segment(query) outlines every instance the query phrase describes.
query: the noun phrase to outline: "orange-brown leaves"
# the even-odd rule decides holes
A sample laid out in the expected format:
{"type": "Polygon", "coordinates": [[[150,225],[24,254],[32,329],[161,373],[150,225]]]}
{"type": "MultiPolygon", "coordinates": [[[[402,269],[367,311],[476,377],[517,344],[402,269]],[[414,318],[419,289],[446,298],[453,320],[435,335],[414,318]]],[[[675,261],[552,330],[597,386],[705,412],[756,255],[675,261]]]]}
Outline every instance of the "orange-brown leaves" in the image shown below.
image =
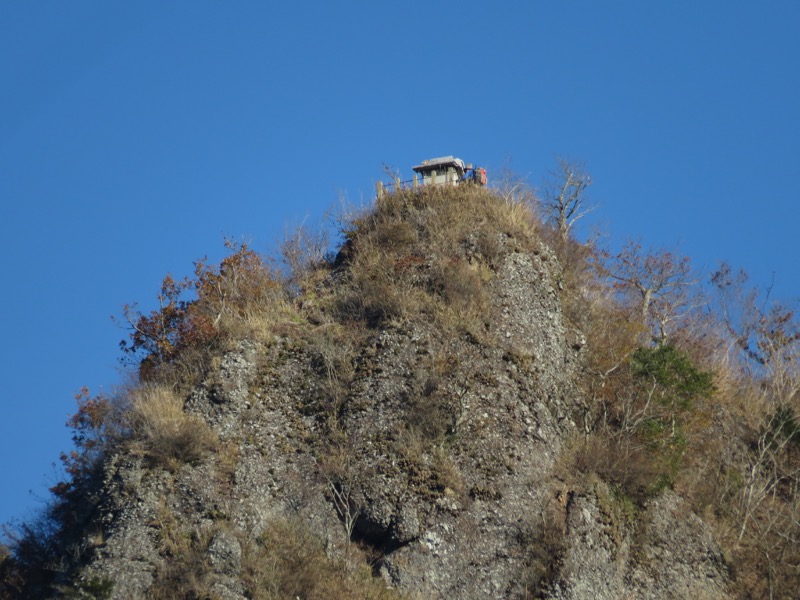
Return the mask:
{"type": "Polygon", "coordinates": [[[213,349],[234,332],[236,323],[252,318],[254,313],[262,312],[280,303],[282,289],[261,257],[244,244],[238,245],[228,243],[227,247],[234,251],[216,267],[209,266],[205,259],[196,262],[194,277],[177,280],[169,274],[163,280],[158,297],[158,307],[147,314],[140,313],[135,304],[123,307],[123,314],[130,328],[129,339],[121,342],[120,347],[138,368],[140,377],[147,382],[157,380],[182,362],[197,362],[192,357],[200,351],[213,349]]]}

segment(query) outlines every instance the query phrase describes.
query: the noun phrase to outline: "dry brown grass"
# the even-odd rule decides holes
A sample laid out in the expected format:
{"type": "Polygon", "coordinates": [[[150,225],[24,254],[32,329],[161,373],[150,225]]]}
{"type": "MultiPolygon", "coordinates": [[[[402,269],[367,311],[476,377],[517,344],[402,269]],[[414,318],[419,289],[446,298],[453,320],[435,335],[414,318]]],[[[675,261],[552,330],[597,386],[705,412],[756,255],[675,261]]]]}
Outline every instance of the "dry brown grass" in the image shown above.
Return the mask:
{"type": "Polygon", "coordinates": [[[307,600],[329,600],[335,598],[345,598],[355,600],[388,600],[402,598],[399,594],[387,588],[383,581],[372,576],[369,566],[365,563],[357,567],[329,558],[326,554],[320,540],[313,535],[306,526],[296,520],[274,521],[259,540],[245,545],[243,559],[243,578],[248,597],[254,600],[282,600],[288,598],[303,598],[307,600]]]}
{"type": "Polygon", "coordinates": [[[542,597],[557,577],[562,558],[566,550],[566,512],[564,507],[565,497],[562,503],[563,491],[548,490],[542,497],[538,506],[532,509],[527,519],[520,523],[516,537],[525,558],[526,566],[521,577],[519,599],[530,600],[542,597]]]}
{"type": "Polygon", "coordinates": [[[210,427],[199,417],[185,412],[182,401],[172,389],[161,386],[145,386],[131,391],[129,422],[132,436],[131,443],[133,450],[146,456],[152,463],[170,469],[174,469],[185,463],[192,463],[199,460],[208,452],[217,447],[217,439],[210,427]]]}
{"type": "Polygon", "coordinates": [[[641,505],[651,495],[664,469],[658,458],[638,440],[601,434],[592,434],[583,439],[575,440],[562,457],[561,473],[574,480],[575,474],[580,474],[577,480],[584,481],[591,480],[592,476],[596,476],[606,483],[612,486],[623,496],[641,505]]]}
{"type": "MultiPolygon", "coordinates": [[[[592,270],[566,262],[563,266],[568,277],[562,297],[572,323],[587,336],[585,391],[587,398],[584,423],[589,434],[564,453],[565,471],[578,474],[583,481],[593,474],[612,486],[617,493],[639,505],[664,485],[671,485],[714,530],[734,577],[733,588],[738,597],[757,598],[792,597],[800,581],[800,494],[800,442],[787,442],[787,428],[780,415],[797,415],[797,360],[782,360],[753,367],[752,359],[731,334],[719,313],[707,312],[684,319],[669,340],[700,370],[714,373],[714,393],[696,398],[676,416],[679,436],[668,427],[659,432],[646,427],[658,426],[660,421],[646,418],[655,405],[646,403],[651,394],[630,372],[629,358],[638,346],[649,346],[649,335],[628,316],[625,307],[616,301],[614,290],[593,278],[592,270]]],[[[583,260],[578,253],[560,253],[562,260],[583,260]]],[[[778,327],[760,332],[769,343],[778,327]]],[[[769,322],[764,318],[754,323],[769,322]]]]}
{"type": "MultiPolygon", "coordinates": [[[[532,249],[538,246],[537,231],[539,224],[528,204],[506,199],[485,188],[436,186],[416,191],[404,191],[387,195],[377,201],[375,211],[356,225],[366,224],[371,220],[375,223],[385,223],[404,222],[416,228],[418,238],[431,247],[446,249],[456,247],[463,243],[465,235],[482,231],[496,232],[505,236],[515,244],[514,249],[532,249]]],[[[413,239],[413,235],[406,234],[407,238],[413,239]]]]}
{"type": "MultiPolygon", "coordinates": [[[[217,345],[222,350],[232,349],[241,339],[249,339],[267,343],[273,338],[275,331],[287,325],[304,323],[304,319],[297,310],[292,300],[288,282],[277,271],[268,260],[251,250],[246,245],[226,244],[233,251],[217,267],[208,267],[201,263],[197,264],[196,275],[198,299],[191,310],[203,320],[212,324],[219,339],[217,345]]],[[[311,269],[311,264],[309,258],[299,263],[296,268],[311,269]]],[[[299,247],[294,251],[301,252],[299,247]]]]}
{"type": "Polygon", "coordinates": [[[511,252],[538,250],[537,222],[528,205],[507,200],[484,188],[466,187],[454,188],[439,186],[388,194],[377,200],[373,210],[356,218],[347,228],[349,240],[347,249],[346,268],[323,302],[326,312],[343,321],[357,321],[373,326],[414,317],[431,321],[449,331],[463,329],[479,331],[489,311],[487,285],[504,254],[511,252]]]}
{"type": "Polygon", "coordinates": [[[154,524],[158,529],[160,542],[159,551],[164,560],[155,571],[154,581],[146,595],[156,600],[171,598],[218,598],[220,577],[211,564],[209,548],[216,533],[226,531],[229,537],[237,539],[241,547],[241,570],[235,576],[243,586],[247,597],[256,600],[277,600],[300,598],[311,600],[326,600],[334,598],[346,598],[356,600],[390,600],[402,597],[388,588],[382,580],[373,576],[367,557],[355,546],[348,552],[347,560],[328,556],[321,541],[299,517],[273,520],[259,538],[254,539],[222,522],[209,529],[189,529],[166,504],[162,504],[156,514],[154,524]]]}
{"type": "Polygon", "coordinates": [[[209,265],[204,259],[195,263],[194,277],[177,280],[168,275],[164,279],[158,299],[158,308],[146,313],[139,310],[135,304],[125,306],[123,310],[124,319],[129,325],[129,340],[124,340],[121,345],[129,363],[137,367],[140,380],[147,383],[166,385],[188,391],[203,380],[213,357],[233,348],[244,338],[269,343],[276,331],[287,325],[303,323],[304,319],[296,309],[289,289],[290,283],[267,260],[244,244],[227,243],[230,254],[217,265],[209,265]]]}
{"type": "Polygon", "coordinates": [[[176,598],[211,598],[212,572],[207,551],[213,531],[191,531],[185,528],[163,499],[157,508],[153,524],[157,528],[159,539],[159,553],[164,559],[154,573],[154,581],[147,591],[147,597],[156,600],[166,600],[176,598]]]}

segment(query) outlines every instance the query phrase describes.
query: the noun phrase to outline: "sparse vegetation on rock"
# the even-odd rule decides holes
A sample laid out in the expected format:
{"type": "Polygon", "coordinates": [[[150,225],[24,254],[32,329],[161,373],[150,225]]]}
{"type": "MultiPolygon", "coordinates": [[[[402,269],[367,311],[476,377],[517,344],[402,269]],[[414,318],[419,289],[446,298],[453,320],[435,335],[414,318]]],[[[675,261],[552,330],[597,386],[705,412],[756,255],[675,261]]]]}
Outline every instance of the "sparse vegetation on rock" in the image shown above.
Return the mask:
{"type": "Polygon", "coordinates": [[[82,392],[72,426],[76,449],[62,457],[67,475],[40,521],[9,529],[0,553],[0,598],[620,598],[790,598],[800,584],[800,416],[797,409],[799,328],[791,308],[761,303],[742,277],[723,266],[703,288],[686,258],[629,244],[616,254],[573,239],[572,224],[587,208],[582,195],[590,179],[562,162],[563,191],[537,204],[534,194],[466,186],[396,191],[342,224],[343,244],[327,255],[318,237],[298,234],[283,248],[289,272],[240,245],[217,267],[198,261],[193,279],[165,279],[154,311],[124,307],[131,334],[121,347],[139,379],[111,398],[82,392]]]}

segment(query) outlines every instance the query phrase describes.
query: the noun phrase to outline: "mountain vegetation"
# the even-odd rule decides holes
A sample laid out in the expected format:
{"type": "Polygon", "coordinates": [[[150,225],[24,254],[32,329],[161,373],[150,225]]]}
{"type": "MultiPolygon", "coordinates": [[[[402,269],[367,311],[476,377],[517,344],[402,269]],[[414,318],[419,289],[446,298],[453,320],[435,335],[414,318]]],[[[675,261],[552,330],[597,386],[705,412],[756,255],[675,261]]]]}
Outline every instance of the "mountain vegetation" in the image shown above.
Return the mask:
{"type": "Polygon", "coordinates": [[[516,181],[488,189],[470,185],[399,190],[340,220],[341,241],[332,253],[324,236],[301,230],[284,244],[281,257],[268,258],[236,243],[218,266],[201,259],[188,279],[165,277],[152,311],[125,305],[121,320],[128,328],[121,357],[135,372],[134,382],[110,396],[80,392],[70,422],[75,448],[61,456],[65,476],[39,520],[7,528],[0,552],[0,598],[552,598],[790,598],[800,589],[800,329],[794,310],[748,284],[747,275],[723,264],[708,277],[693,271],[690,258],[630,241],[613,250],[574,239],[574,224],[591,209],[586,200],[591,178],[579,165],[561,162],[552,186],[537,194],[516,181]]]}

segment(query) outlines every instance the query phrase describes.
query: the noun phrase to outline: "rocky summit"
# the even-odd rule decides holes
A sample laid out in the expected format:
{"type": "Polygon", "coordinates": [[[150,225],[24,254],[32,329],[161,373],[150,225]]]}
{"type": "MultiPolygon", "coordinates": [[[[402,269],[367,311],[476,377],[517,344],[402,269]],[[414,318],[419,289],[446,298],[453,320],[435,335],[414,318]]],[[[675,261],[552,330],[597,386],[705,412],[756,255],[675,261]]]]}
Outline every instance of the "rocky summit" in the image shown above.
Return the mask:
{"type": "MultiPolygon", "coordinates": [[[[132,334],[127,349],[138,371],[136,384],[110,397],[86,398],[74,420],[79,450],[67,463],[72,477],[56,490],[45,540],[32,525],[3,560],[4,597],[101,598],[217,598],[227,600],[287,598],[547,598],[555,600],[757,597],[757,585],[735,570],[737,533],[714,508],[719,486],[701,495],[702,457],[730,474],[732,466],[696,440],[722,427],[711,386],[685,388],[648,366],[647,357],[659,357],[661,367],[699,377],[708,370],[703,363],[668,362],[648,330],[592,269],[587,247],[557,237],[524,201],[488,189],[466,186],[396,191],[347,221],[338,253],[326,256],[294,244],[290,269],[279,270],[243,246],[217,267],[199,264],[196,278],[167,289],[158,311],[131,314],[132,334]]],[[[733,454],[750,452],[744,438],[729,437],[733,454]]],[[[691,343],[675,344],[681,357],[692,357],[691,343]]]]}

